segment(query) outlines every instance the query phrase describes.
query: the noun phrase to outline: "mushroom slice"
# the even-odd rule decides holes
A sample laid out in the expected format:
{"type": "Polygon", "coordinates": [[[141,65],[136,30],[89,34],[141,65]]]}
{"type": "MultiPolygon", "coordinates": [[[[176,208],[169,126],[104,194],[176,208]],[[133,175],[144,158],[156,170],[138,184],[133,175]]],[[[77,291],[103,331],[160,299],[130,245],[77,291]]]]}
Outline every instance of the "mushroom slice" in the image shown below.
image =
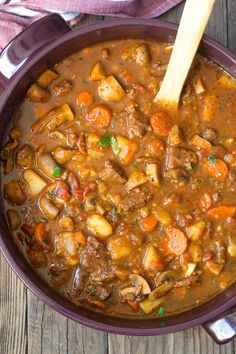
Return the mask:
{"type": "Polygon", "coordinates": [[[167,282],[165,282],[160,285],[152,291],[149,295],[149,300],[153,301],[163,296],[168,292],[174,287],[174,282],[175,281],[171,280],[167,282]]]}
{"type": "Polygon", "coordinates": [[[155,280],[157,286],[165,282],[173,281],[173,282],[175,281],[177,277],[176,273],[172,270],[169,270],[162,272],[158,274],[155,280]]]}
{"type": "Polygon", "coordinates": [[[142,293],[145,295],[150,293],[151,291],[150,287],[147,281],[141,276],[137,274],[130,274],[129,277],[130,281],[132,282],[133,286],[142,286],[142,293]]]}
{"type": "Polygon", "coordinates": [[[42,196],[39,201],[39,205],[42,212],[47,219],[55,219],[59,212],[59,208],[54,205],[51,201],[50,199],[45,196],[42,196]]]}

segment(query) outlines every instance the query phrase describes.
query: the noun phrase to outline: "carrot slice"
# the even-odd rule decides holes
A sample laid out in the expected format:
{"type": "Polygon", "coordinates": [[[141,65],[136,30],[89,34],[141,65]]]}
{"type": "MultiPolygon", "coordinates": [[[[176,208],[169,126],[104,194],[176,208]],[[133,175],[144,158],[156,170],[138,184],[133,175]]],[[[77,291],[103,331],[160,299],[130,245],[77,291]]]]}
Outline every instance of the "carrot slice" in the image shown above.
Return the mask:
{"type": "Polygon", "coordinates": [[[74,235],[77,241],[83,245],[86,245],[86,238],[82,232],[83,231],[78,231],[74,233],[74,235]]]}
{"type": "Polygon", "coordinates": [[[173,127],[173,123],[171,119],[167,113],[165,112],[156,112],[156,113],[152,115],[150,119],[150,123],[153,129],[155,134],[166,137],[169,133],[172,127],[173,127]]]}
{"type": "Polygon", "coordinates": [[[48,244],[46,237],[46,224],[42,222],[38,224],[37,224],[35,228],[34,235],[35,235],[35,239],[40,246],[45,249],[50,250],[52,249],[51,245],[48,244]]]}
{"type": "Polygon", "coordinates": [[[199,202],[200,209],[204,211],[206,211],[211,207],[212,203],[212,198],[209,194],[205,193],[204,193],[199,202]]]}
{"type": "Polygon", "coordinates": [[[146,232],[150,232],[154,231],[156,227],[158,222],[156,218],[152,215],[151,215],[144,217],[142,220],[141,225],[144,231],[146,232]]]}
{"type": "Polygon", "coordinates": [[[234,217],[236,210],[236,206],[220,206],[213,208],[209,210],[208,210],[207,214],[210,216],[215,218],[216,219],[224,220],[229,217],[234,217]]]}
{"type": "Polygon", "coordinates": [[[76,102],[76,104],[79,106],[88,107],[93,103],[93,99],[91,93],[90,93],[87,91],[82,91],[82,93],[81,91],[77,97],[76,102]]]}
{"type": "Polygon", "coordinates": [[[167,242],[165,244],[165,248],[168,253],[178,255],[176,256],[181,255],[185,252],[187,248],[188,240],[184,233],[179,229],[171,226],[166,229],[167,238],[167,242]]]}
{"type": "Polygon", "coordinates": [[[208,176],[213,177],[217,180],[221,182],[225,181],[226,178],[228,174],[228,168],[226,164],[223,160],[219,159],[218,159],[214,162],[212,162],[208,160],[204,161],[204,163],[202,166],[203,172],[208,176]]]}
{"type": "Polygon", "coordinates": [[[165,149],[164,144],[161,139],[154,139],[156,140],[152,140],[149,144],[149,149],[150,151],[153,155],[158,156],[162,155],[165,149]]]}
{"type": "Polygon", "coordinates": [[[109,126],[112,119],[112,114],[111,110],[108,106],[101,104],[97,104],[99,105],[95,105],[90,111],[88,115],[88,119],[90,123],[92,123],[95,127],[100,128],[108,127],[109,126]]]}
{"type": "Polygon", "coordinates": [[[134,312],[138,312],[140,309],[139,303],[138,303],[134,301],[127,301],[128,304],[134,312]]]}

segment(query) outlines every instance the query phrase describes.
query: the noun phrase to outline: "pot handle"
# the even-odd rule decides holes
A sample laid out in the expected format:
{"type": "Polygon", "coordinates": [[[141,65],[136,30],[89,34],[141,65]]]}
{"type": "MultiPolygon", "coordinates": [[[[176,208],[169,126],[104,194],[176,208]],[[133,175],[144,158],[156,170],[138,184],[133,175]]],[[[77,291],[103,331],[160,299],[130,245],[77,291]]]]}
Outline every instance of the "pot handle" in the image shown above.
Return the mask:
{"type": "Polygon", "coordinates": [[[72,30],[72,29],[69,25],[62,17],[57,14],[51,14],[46,16],[35,22],[30,26],[15,37],[3,50],[0,55],[0,90],[4,88],[7,82],[14,74],[27,60],[34,53],[66,33],[72,30]]]}
{"type": "Polygon", "coordinates": [[[218,318],[214,320],[203,325],[204,328],[212,338],[217,344],[224,344],[232,340],[236,335],[236,307],[233,307],[221,317],[218,318]]]}

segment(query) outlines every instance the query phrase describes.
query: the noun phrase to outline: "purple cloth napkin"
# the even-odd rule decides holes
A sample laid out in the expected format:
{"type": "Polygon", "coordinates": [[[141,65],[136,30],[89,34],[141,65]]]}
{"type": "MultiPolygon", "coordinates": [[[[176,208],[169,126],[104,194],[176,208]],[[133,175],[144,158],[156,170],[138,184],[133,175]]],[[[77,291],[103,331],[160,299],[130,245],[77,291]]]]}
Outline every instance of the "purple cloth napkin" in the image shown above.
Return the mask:
{"type": "Polygon", "coordinates": [[[0,0],[0,51],[6,46],[9,41],[21,31],[33,22],[41,17],[53,12],[59,13],[72,25],[78,22],[81,17],[85,14],[107,15],[125,17],[141,17],[146,18],[157,17],[182,1],[183,0],[0,0]]]}

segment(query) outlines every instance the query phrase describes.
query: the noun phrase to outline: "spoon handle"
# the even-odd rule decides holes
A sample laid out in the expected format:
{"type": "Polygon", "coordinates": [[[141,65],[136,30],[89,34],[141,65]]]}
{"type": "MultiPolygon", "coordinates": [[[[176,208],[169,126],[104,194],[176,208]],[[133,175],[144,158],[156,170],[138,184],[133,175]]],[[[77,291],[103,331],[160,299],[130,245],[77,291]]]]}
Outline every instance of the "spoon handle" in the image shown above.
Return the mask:
{"type": "Polygon", "coordinates": [[[191,65],[211,13],[215,0],[186,0],[186,2],[182,16],[174,46],[166,73],[160,89],[155,98],[154,102],[170,106],[169,108],[177,109],[180,96],[182,89],[191,65]]]}

